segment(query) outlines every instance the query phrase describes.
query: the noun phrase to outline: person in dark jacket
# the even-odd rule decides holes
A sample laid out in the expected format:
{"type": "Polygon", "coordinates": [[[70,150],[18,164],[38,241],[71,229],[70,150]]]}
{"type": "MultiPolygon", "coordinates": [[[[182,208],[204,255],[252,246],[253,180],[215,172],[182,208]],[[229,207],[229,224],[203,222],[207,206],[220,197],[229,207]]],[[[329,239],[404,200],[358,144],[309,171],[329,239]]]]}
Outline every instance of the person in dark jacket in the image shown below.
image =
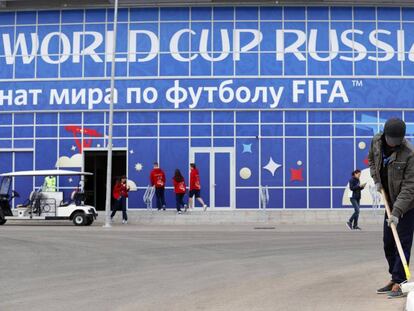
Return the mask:
{"type": "Polygon", "coordinates": [[[373,137],[368,157],[371,175],[374,180],[378,191],[384,190],[387,200],[392,211],[392,215],[389,219],[385,213],[383,229],[383,236],[384,250],[392,280],[385,286],[377,290],[377,294],[388,294],[389,298],[401,297],[403,294],[399,285],[406,280],[405,272],[399,256],[390,226],[393,222],[397,227],[397,229],[407,261],[409,262],[414,230],[414,153],[412,145],[405,139],[406,125],[401,119],[389,119],[385,124],[383,133],[379,133],[373,137]]]}
{"type": "Polygon", "coordinates": [[[360,180],[361,172],[359,169],[356,170],[352,172],[352,177],[349,182],[349,186],[351,191],[352,191],[352,195],[350,198],[350,200],[354,208],[354,212],[353,214],[347,223],[347,227],[351,230],[361,230],[361,229],[358,225],[359,212],[360,208],[361,191],[363,190],[366,184],[360,184],[360,180]]]}

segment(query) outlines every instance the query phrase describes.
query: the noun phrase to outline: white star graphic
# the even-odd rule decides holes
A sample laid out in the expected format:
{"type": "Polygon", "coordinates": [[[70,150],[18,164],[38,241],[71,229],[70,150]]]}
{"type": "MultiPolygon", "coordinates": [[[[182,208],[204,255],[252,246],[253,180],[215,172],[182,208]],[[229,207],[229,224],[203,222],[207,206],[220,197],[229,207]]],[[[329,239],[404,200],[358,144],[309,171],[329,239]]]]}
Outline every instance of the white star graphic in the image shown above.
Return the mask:
{"type": "Polygon", "coordinates": [[[71,148],[72,151],[75,151],[76,150],[76,146],[72,145],[71,148]]]}
{"type": "Polygon", "coordinates": [[[130,152],[130,154],[134,154],[134,150],[131,149],[130,152]]]}
{"type": "Polygon", "coordinates": [[[282,165],[279,164],[273,161],[272,157],[270,157],[268,164],[262,168],[268,170],[274,177],[275,173],[282,165]]]}
{"type": "Polygon", "coordinates": [[[72,183],[74,181],[72,180],[74,179],[70,178],[68,179],[69,183],[72,183]]]}
{"type": "Polygon", "coordinates": [[[143,169],[143,165],[140,163],[136,163],[135,166],[135,170],[137,171],[141,171],[143,169]]]}
{"type": "Polygon", "coordinates": [[[99,144],[97,144],[97,147],[100,148],[102,146],[99,144]]]}

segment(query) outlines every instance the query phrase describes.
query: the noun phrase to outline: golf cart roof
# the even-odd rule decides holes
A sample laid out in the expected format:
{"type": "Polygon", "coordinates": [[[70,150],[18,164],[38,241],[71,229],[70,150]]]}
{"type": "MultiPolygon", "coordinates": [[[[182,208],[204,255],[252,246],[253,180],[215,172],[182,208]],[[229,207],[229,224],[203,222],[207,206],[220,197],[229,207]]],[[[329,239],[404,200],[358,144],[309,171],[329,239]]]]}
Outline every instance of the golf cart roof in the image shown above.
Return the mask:
{"type": "Polygon", "coordinates": [[[75,176],[88,175],[92,175],[94,174],[88,172],[84,172],[65,170],[35,170],[33,171],[22,171],[5,173],[0,175],[0,176],[5,177],[30,176],[75,176]]]}

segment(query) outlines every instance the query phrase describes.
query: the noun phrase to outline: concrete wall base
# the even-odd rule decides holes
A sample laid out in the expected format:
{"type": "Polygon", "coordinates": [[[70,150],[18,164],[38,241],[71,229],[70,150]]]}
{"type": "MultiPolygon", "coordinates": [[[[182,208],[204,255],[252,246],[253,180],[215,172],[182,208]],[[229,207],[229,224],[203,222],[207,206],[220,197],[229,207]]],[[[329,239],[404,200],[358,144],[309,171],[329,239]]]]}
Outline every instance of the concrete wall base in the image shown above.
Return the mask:
{"type": "MultiPolygon", "coordinates": [[[[131,210],[127,211],[130,223],[149,224],[165,224],[170,225],[175,224],[179,225],[188,224],[192,225],[203,224],[207,225],[210,224],[264,224],[268,225],[287,224],[344,224],[349,219],[353,212],[353,209],[329,210],[240,210],[224,211],[210,210],[203,212],[202,210],[196,209],[196,210],[178,215],[175,211],[169,210],[165,211],[131,210]]],[[[382,210],[362,210],[359,218],[359,222],[362,226],[366,224],[382,224],[384,217],[384,211],[382,210]]],[[[104,221],[105,211],[99,211],[99,221],[104,221]]],[[[116,220],[120,219],[122,213],[117,211],[116,220]]]]}

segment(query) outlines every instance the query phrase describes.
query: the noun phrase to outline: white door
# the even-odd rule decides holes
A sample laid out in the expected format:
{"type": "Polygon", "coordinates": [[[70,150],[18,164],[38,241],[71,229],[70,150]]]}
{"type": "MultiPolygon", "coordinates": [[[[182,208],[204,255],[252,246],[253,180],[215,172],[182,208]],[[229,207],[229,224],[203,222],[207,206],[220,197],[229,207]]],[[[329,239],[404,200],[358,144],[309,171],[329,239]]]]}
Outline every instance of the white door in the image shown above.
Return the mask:
{"type": "Polygon", "coordinates": [[[209,148],[202,147],[198,148],[190,148],[190,162],[194,162],[199,170],[201,183],[201,196],[210,208],[235,209],[235,176],[234,172],[235,168],[234,148],[228,147],[221,147],[209,148]]]}

